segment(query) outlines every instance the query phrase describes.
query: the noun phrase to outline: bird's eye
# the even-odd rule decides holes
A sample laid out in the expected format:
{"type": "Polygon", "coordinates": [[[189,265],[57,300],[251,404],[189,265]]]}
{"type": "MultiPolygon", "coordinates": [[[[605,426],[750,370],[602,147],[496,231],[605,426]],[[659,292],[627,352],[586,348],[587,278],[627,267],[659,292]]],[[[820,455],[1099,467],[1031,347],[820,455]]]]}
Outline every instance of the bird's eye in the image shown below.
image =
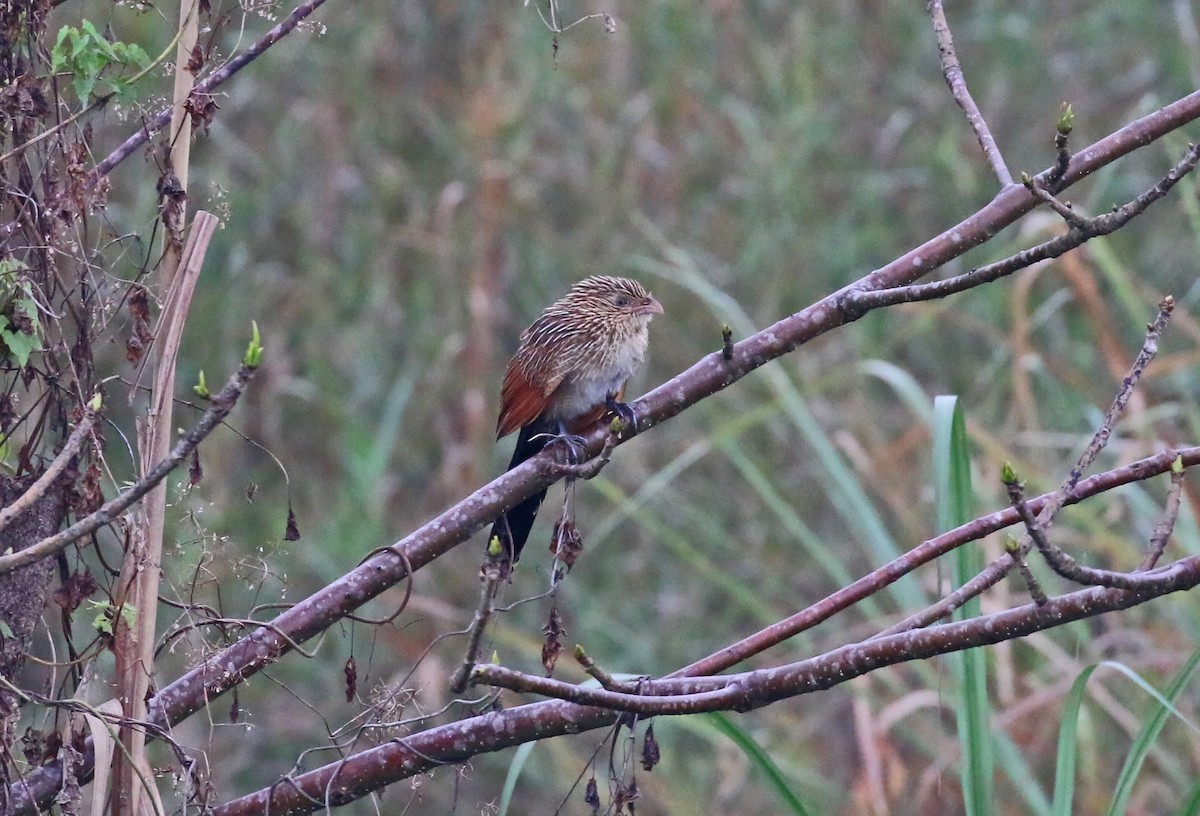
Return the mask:
{"type": "Polygon", "coordinates": [[[624,307],[630,304],[630,300],[628,296],[622,295],[617,295],[615,299],[615,305],[619,307],[624,307]]]}

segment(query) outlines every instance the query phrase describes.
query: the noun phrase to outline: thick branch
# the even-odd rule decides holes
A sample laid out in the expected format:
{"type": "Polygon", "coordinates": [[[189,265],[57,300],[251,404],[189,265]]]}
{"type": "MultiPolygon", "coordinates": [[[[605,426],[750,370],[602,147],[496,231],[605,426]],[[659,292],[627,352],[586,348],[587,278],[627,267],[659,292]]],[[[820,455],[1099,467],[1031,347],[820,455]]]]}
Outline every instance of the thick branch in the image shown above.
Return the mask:
{"type": "MultiPolygon", "coordinates": [[[[444,765],[526,742],[610,725],[622,715],[610,710],[556,701],[521,706],[441,726],[370,749],[228,803],[212,811],[215,816],[309,813],[346,803],[393,782],[444,765]]],[[[736,703],[738,710],[751,710],[788,697],[826,689],[881,667],[1018,638],[1078,620],[1144,603],[1158,595],[1103,588],[1089,588],[1050,600],[1042,606],[1033,604],[991,615],[846,646],[788,666],[719,679],[730,686],[714,692],[704,680],[690,704],[685,700],[657,697],[650,700],[673,713],[710,710],[736,703]]],[[[1200,556],[1193,556],[1166,568],[1170,576],[1163,593],[1191,589],[1200,583],[1200,556]]],[[[562,684],[572,693],[603,701],[606,706],[637,710],[638,696],[562,684]]],[[[687,690],[688,683],[677,681],[669,687],[687,690]]]]}

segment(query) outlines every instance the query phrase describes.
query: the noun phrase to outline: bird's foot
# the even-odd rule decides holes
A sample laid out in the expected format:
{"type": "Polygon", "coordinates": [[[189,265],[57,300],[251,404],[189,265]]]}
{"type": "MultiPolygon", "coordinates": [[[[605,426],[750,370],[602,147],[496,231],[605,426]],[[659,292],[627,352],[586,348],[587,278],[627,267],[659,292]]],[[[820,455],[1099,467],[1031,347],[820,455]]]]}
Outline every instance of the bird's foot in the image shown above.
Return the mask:
{"type": "Polygon", "coordinates": [[[606,399],[605,405],[614,418],[620,419],[623,425],[622,432],[626,432],[631,436],[637,433],[637,426],[636,415],[632,407],[626,403],[620,402],[614,396],[610,395],[606,399]]]}
{"type": "Polygon", "coordinates": [[[555,475],[572,478],[590,479],[597,475],[610,460],[612,452],[616,445],[616,435],[610,434],[605,439],[604,445],[599,453],[590,460],[580,463],[560,464],[556,466],[555,475]]]}
{"type": "Polygon", "coordinates": [[[565,453],[566,464],[575,465],[584,460],[586,456],[586,439],[581,436],[564,432],[555,436],[551,443],[561,444],[565,453]]]}

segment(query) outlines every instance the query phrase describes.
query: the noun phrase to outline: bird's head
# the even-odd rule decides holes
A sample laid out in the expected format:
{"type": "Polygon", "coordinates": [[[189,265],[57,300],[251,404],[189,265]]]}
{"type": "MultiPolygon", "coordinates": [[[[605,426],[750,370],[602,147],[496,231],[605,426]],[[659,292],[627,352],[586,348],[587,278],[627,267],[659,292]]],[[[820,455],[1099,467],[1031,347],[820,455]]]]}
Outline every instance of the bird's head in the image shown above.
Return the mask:
{"type": "Polygon", "coordinates": [[[609,321],[629,322],[633,325],[646,326],[655,314],[663,314],[663,308],[659,301],[650,294],[641,283],[631,279],[609,276],[593,276],[584,279],[575,284],[564,299],[574,307],[592,311],[609,321]]]}

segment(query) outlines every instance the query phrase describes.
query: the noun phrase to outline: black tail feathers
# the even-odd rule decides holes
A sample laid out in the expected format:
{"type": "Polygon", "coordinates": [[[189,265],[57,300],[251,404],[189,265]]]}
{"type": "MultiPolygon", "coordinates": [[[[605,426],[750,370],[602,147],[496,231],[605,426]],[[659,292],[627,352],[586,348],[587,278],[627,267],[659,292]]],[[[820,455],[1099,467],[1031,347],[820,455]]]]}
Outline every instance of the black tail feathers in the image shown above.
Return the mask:
{"type": "MultiPolygon", "coordinates": [[[[547,490],[543,488],[500,516],[493,525],[488,537],[489,549],[494,538],[499,538],[502,551],[510,556],[512,564],[516,563],[527,540],[547,490]]],[[[537,454],[545,447],[550,437],[539,423],[533,423],[520,429],[516,446],[508,468],[510,470],[537,454]]]]}

